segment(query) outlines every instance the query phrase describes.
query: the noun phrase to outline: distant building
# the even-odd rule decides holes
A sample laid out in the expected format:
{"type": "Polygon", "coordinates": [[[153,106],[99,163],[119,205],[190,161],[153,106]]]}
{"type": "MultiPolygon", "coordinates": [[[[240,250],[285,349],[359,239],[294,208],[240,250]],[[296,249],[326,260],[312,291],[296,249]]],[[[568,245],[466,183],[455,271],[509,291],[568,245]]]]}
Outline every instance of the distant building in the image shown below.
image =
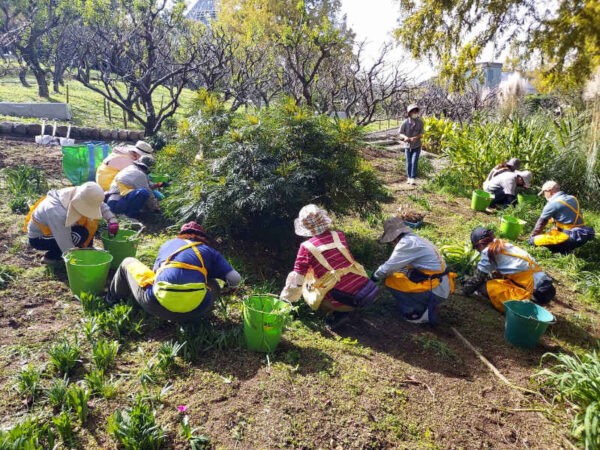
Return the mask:
{"type": "MultiPolygon", "coordinates": [[[[508,80],[508,78],[516,72],[502,71],[503,64],[498,62],[483,62],[476,65],[481,68],[483,75],[483,86],[491,90],[497,89],[501,83],[508,80]]],[[[530,83],[525,76],[521,74],[525,78],[526,88],[526,94],[536,94],[537,90],[530,83]]]]}
{"type": "Polygon", "coordinates": [[[219,0],[197,0],[192,5],[186,12],[186,17],[190,19],[196,20],[208,24],[212,20],[216,19],[219,4],[219,0]]]}

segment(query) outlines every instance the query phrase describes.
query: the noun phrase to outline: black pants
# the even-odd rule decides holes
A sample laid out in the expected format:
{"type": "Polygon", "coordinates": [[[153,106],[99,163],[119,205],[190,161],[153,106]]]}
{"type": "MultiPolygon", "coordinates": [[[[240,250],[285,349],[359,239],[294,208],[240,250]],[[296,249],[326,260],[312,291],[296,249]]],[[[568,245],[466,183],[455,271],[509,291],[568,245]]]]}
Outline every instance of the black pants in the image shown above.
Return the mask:
{"type": "MultiPolygon", "coordinates": [[[[50,259],[60,259],[63,253],[56,241],[52,236],[47,237],[35,238],[34,239],[30,238],[29,242],[32,247],[38,250],[46,250],[46,257],[50,259]]],[[[78,225],[71,227],[71,235],[74,247],[83,247],[83,245],[89,237],[89,232],[85,227],[78,225]]],[[[92,244],[90,241],[90,248],[92,244]]]]}
{"type": "Polygon", "coordinates": [[[503,209],[511,205],[515,205],[517,203],[517,199],[516,195],[506,194],[502,188],[498,188],[491,192],[494,196],[494,198],[491,203],[489,207],[497,207],[503,209]]]}

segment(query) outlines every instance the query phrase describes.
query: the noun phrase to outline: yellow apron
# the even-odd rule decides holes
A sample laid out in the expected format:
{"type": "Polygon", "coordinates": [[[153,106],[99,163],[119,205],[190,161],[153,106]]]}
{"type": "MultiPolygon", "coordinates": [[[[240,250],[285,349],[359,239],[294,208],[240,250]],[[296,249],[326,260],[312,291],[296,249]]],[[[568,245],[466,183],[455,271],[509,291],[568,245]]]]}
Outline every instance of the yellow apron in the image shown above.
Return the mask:
{"type": "Polygon", "coordinates": [[[324,298],[331,289],[340,281],[342,277],[349,273],[353,273],[363,277],[368,278],[363,266],[356,262],[342,243],[337,232],[331,231],[334,241],[330,244],[324,244],[317,247],[308,241],[302,244],[327,271],[321,278],[315,278],[314,271],[310,270],[305,277],[305,281],[303,285],[303,297],[312,310],[318,310],[324,298]],[[333,269],[322,253],[330,249],[336,249],[340,251],[347,261],[351,263],[348,267],[341,269],[333,269]]]}
{"type": "Polygon", "coordinates": [[[103,162],[98,168],[96,172],[96,181],[102,188],[105,192],[108,191],[115,177],[119,172],[120,170],[113,167],[103,162]]]}
{"type": "MultiPolygon", "coordinates": [[[[46,195],[37,201],[30,209],[24,221],[23,231],[27,232],[28,228],[28,224],[32,221],[39,227],[43,235],[47,237],[53,236],[50,227],[33,219],[33,214],[36,209],[46,197],[46,195]]],[[[80,248],[86,248],[91,244],[98,228],[99,220],[94,220],[82,217],[74,224],[82,226],[88,231],[88,237],[84,243],[82,244],[80,248]]]]}
{"type": "Polygon", "coordinates": [[[493,306],[499,311],[503,313],[505,312],[504,302],[511,300],[528,300],[532,297],[534,289],[534,281],[533,274],[541,271],[540,267],[530,258],[517,255],[506,252],[502,252],[502,254],[525,260],[529,265],[529,269],[524,271],[513,274],[505,275],[500,279],[494,279],[487,281],[486,286],[488,296],[493,306]]]}
{"type": "Polygon", "coordinates": [[[580,206],[578,200],[575,198],[577,209],[574,208],[566,202],[562,200],[557,201],[562,204],[575,213],[575,218],[572,224],[568,224],[555,221],[555,226],[546,233],[538,235],[534,237],[534,245],[539,246],[551,246],[560,244],[569,240],[569,236],[561,230],[570,230],[574,228],[584,226],[585,224],[584,220],[580,212],[580,206]],[[578,223],[580,219],[581,223],[578,223]]]}

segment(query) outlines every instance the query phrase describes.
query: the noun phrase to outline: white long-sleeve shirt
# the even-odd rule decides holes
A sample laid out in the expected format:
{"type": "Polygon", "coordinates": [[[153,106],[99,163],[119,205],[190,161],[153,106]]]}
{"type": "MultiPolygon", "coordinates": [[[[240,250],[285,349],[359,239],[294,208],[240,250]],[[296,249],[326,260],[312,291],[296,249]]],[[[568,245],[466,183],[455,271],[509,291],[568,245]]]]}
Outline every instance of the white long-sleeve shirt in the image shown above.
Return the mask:
{"type": "MultiPolygon", "coordinates": [[[[404,271],[410,266],[413,268],[421,270],[442,271],[446,266],[442,267],[441,258],[434,245],[429,241],[412,233],[408,233],[402,237],[394,249],[389,259],[375,271],[374,276],[379,279],[384,279],[391,274],[404,271]]],[[[440,284],[432,290],[434,294],[442,298],[448,298],[450,291],[450,285],[447,275],[440,280],[440,284]]]]}

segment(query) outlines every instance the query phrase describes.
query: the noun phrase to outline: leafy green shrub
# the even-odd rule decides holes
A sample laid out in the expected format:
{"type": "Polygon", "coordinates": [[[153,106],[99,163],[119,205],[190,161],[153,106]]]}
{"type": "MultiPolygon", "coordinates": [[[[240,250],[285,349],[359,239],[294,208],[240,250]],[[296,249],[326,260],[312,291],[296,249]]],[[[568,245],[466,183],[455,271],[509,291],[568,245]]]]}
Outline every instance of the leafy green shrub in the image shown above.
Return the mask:
{"type": "Polygon", "coordinates": [[[556,359],[558,363],[552,368],[541,371],[538,375],[544,380],[546,384],[557,390],[556,398],[562,401],[567,401],[572,404],[576,412],[573,422],[573,435],[580,440],[586,449],[600,449],[600,356],[596,350],[581,356],[562,354],[547,354],[543,356],[556,359]]]}
{"type": "Polygon", "coordinates": [[[104,339],[100,339],[92,345],[92,359],[99,370],[106,371],[113,364],[118,352],[119,348],[119,341],[108,341],[104,339]]]}
{"type": "Polygon", "coordinates": [[[9,200],[9,207],[12,213],[17,214],[27,214],[29,210],[29,205],[26,197],[21,196],[17,196],[9,200]]]}
{"type": "Polygon", "coordinates": [[[39,418],[26,418],[23,422],[19,423],[9,430],[0,430],[0,449],[13,450],[27,450],[50,449],[55,447],[56,436],[48,423],[42,423],[39,418]]]}
{"type": "Polygon", "coordinates": [[[97,369],[85,375],[86,384],[92,394],[107,399],[111,398],[115,396],[117,392],[117,388],[115,384],[112,379],[108,380],[103,370],[97,369]]]}
{"type": "Polygon", "coordinates": [[[90,398],[90,394],[88,390],[76,385],[72,385],[67,391],[67,406],[74,411],[80,422],[82,425],[86,422],[89,412],[88,402],[90,398]]]}
{"type": "Polygon", "coordinates": [[[63,445],[67,448],[74,448],[76,445],[76,437],[72,421],[70,415],[64,411],[59,415],[52,419],[55,427],[63,442],[63,445]]]}
{"type": "Polygon", "coordinates": [[[50,364],[60,373],[64,375],[68,375],[79,361],[80,355],[80,347],[76,336],[74,340],[75,341],[71,342],[65,338],[62,339],[53,345],[48,352],[50,364]]]}
{"type": "Polygon", "coordinates": [[[234,238],[263,242],[277,246],[293,235],[292,221],[301,207],[308,203],[316,202],[335,213],[346,214],[353,212],[364,214],[379,211],[379,202],[387,198],[381,182],[373,170],[359,155],[362,135],[360,128],[350,121],[332,121],[329,117],[316,115],[291,101],[286,101],[275,107],[261,110],[256,117],[219,112],[226,127],[219,128],[220,135],[205,126],[218,120],[204,111],[194,120],[190,119],[189,131],[182,135],[178,145],[163,151],[160,164],[176,180],[165,203],[165,214],[179,221],[198,219],[208,228],[234,238]],[[202,161],[194,163],[199,146],[205,149],[202,161]]]}
{"type": "Polygon", "coordinates": [[[24,197],[32,200],[41,195],[45,194],[48,189],[48,184],[45,175],[41,169],[24,165],[17,166],[3,169],[2,173],[5,179],[7,191],[14,197],[24,197]]]}
{"type": "Polygon", "coordinates": [[[69,384],[69,380],[65,377],[61,378],[54,378],[46,392],[47,397],[50,404],[54,409],[58,409],[62,410],[65,409],[67,397],[67,392],[69,384]]]}
{"type": "Polygon", "coordinates": [[[108,431],[119,443],[126,450],[137,450],[141,449],[150,450],[156,450],[161,448],[165,440],[165,433],[161,427],[156,423],[154,412],[149,404],[145,402],[138,396],[135,400],[131,408],[121,411],[117,410],[108,418],[108,431]]]}
{"type": "Polygon", "coordinates": [[[30,364],[29,364],[20,371],[16,378],[16,387],[18,394],[34,402],[41,392],[41,371],[30,364]]]}

